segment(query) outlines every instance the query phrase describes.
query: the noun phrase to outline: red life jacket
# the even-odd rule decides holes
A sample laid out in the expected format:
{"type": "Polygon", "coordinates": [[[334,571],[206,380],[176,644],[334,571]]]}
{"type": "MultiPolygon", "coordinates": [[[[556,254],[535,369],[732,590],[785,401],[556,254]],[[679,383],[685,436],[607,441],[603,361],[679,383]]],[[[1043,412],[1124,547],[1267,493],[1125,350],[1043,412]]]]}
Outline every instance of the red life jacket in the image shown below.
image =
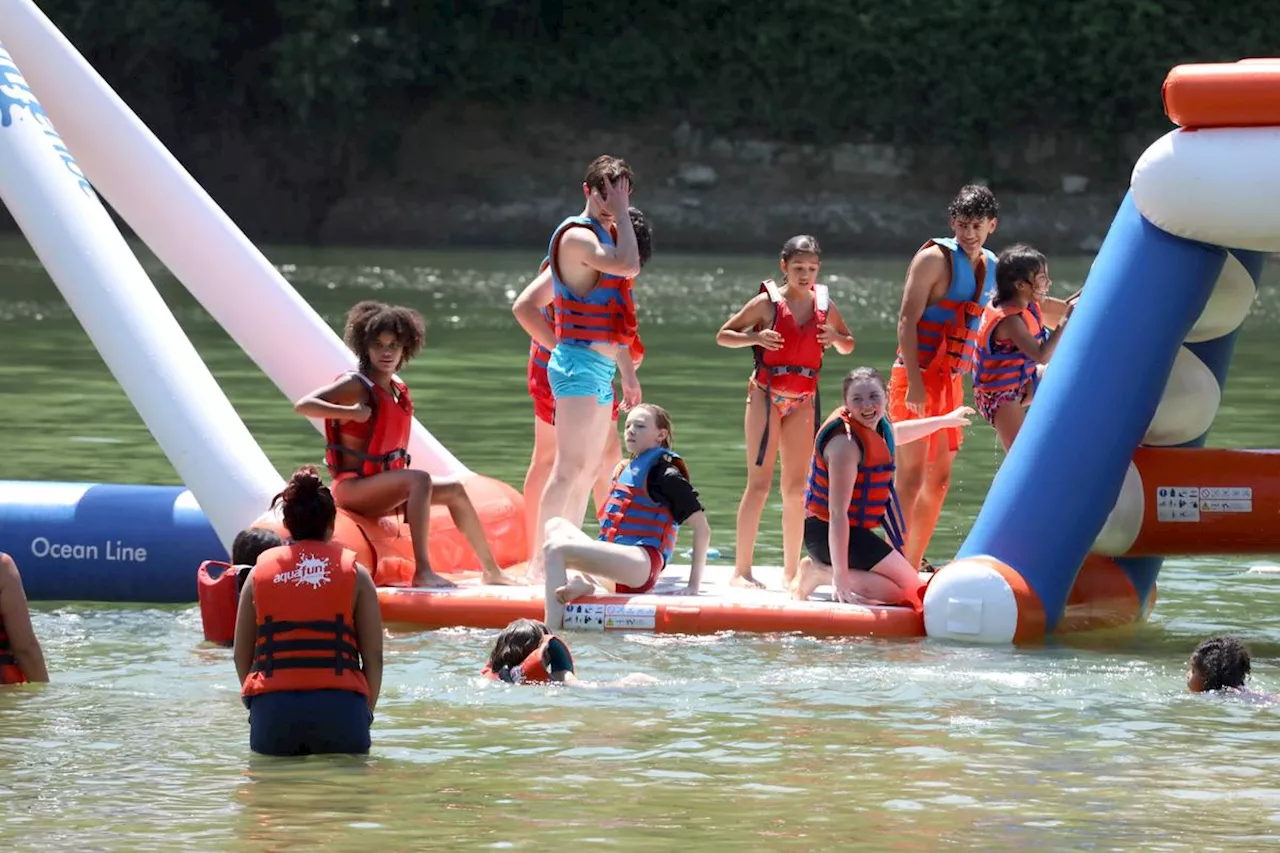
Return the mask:
{"type": "MultiPolygon", "coordinates": [[[[784,339],[783,347],[775,352],[757,346],[753,347],[756,370],[754,374],[755,381],[764,388],[767,401],[771,406],[774,389],[781,393],[797,395],[813,392],[814,396],[814,421],[817,426],[821,410],[818,381],[825,351],[817,337],[822,326],[826,324],[829,312],[828,288],[824,285],[814,285],[815,310],[810,322],[802,326],[798,324],[779,288],[771,278],[761,282],[760,292],[767,294],[774,306],[774,318],[768,328],[780,333],[784,339]]],[[[769,440],[771,417],[766,417],[755,465],[763,466],[769,440]]]]}
{"type": "Polygon", "coordinates": [[[0,621],[0,684],[18,684],[28,682],[25,673],[19,666],[12,652],[8,636],[2,621],[0,621]]]}
{"type": "Polygon", "coordinates": [[[238,610],[238,588],[237,581],[238,567],[222,561],[206,560],[199,566],[197,574],[198,599],[204,635],[206,641],[228,646],[233,644],[235,623],[238,610]]]}
{"type": "MultiPolygon", "coordinates": [[[[553,640],[559,643],[568,655],[568,647],[562,640],[554,635],[546,635],[539,646],[519,664],[513,667],[501,667],[496,673],[487,663],[481,673],[488,678],[518,684],[545,684],[551,682],[549,646],[553,640]]],[[[573,671],[571,654],[569,671],[573,671]]]]}
{"type": "Polygon", "coordinates": [[[1049,332],[1043,325],[1039,304],[1033,301],[1024,310],[1012,304],[1000,307],[988,305],[984,311],[978,335],[978,348],[973,381],[974,389],[992,392],[1020,388],[1036,376],[1037,362],[1025,354],[1010,341],[996,341],[993,337],[994,331],[1003,320],[1016,315],[1021,316],[1033,338],[1040,342],[1047,340],[1049,332]]]}
{"type": "Polygon", "coordinates": [[[397,380],[391,381],[395,395],[385,390],[362,374],[351,371],[344,376],[356,376],[369,388],[369,402],[372,412],[368,422],[326,420],[325,425],[326,451],[325,457],[331,477],[336,479],[340,474],[368,477],[384,471],[407,468],[410,460],[407,450],[413,419],[413,406],[407,385],[397,380]],[[353,449],[342,444],[339,436],[354,437],[362,443],[359,448],[353,449]]]}
{"type": "Polygon", "coordinates": [[[362,671],[358,640],[354,630],[354,602],[358,575],[354,553],[333,542],[305,541],[269,549],[258,558],[251,576],[257,622],[257,639],[252,669],[242,688],[244,697],[272,692],[338,689],[368,695],[368,686],[362,671]]]}
{"type": "Polygon", "coordinates": [[[922,246],[921,250],[936,244],[945,252],[951,266],[951,280],[943,299],[925,309],[917,326],[917,359],[922,371],[933,372],[947,376],[968,372],[972,367],[976,352],[979,323],[983,310],[995,289],[996,255],[983,248],[984,274],[979,281],[967,256],[954,238],[934,238],[922,246]]]}
{"type": "Polygon", "coordinates": [[[560,240],[569,229],[577,227],[591,228],[603,246],[615,246],[613,236],[595,219],[578,216],[565,219],[553,233],[548,250],[554,289],[553,306],[557,340],[566,344],[587,346],[597,343],[608,343],[628,347],[636,335],[637,321],[632,291],[633,279],[604,274],[599,275],[596,284],[587,295],[579,296],[563,282],[555,262],[560,240]]]}
{"type": "Polygon", "coordinates": [[[847,510],[849,527],[872,528],[883,525],[895,549],[903,546],[905,530],[894,486],[895,461],[893,449],[882,433],[893,428],[887,420],[882,420],[879,429],[872,430],[854,419],[842,406],[829,416],[818,432],[805,493],[806,515],[830,522],[831,512],[829,505],[829,469],[823,454],[829,441],[841,432],[853,439],[861,450],[862,457],[847,510]]]}
{"type": "Polygon", "coordinates": [[[670,449],[659,446],[646,451],[617,467],[601,519],[599,540],[624,545],[639,545],[654,548],[664,556],[664,563],[670,559],[677,538],[679,527],[669,508],[649,497],[647,490],[648,475],[655,465],[673,463],[687,479],[688,470],[681,457],[670,449]]]}

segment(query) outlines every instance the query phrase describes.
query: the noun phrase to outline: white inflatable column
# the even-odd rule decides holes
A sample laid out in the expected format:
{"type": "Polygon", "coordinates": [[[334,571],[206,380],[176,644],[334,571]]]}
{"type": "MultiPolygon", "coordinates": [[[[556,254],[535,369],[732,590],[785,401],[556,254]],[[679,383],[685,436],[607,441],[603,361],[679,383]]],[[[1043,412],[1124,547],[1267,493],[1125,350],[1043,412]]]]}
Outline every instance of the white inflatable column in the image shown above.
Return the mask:
{"type": "MultiPolygon", "coordinates": [[[[0,0],[0,37],[18,61],[92,183],[156,255],[291,401],[355,366],[355,358],[324,321],[284,279],[31,0],[0,0]]],[[[415,419],[409,446],[413,467],[439,475],[462,475],[469,471],[415,419]]]]}
{"type": "Polygon", "coordinates": [[[272,495],[282,487],[281,478],[253,439],[144,272],[8,53],[0,46],[0,196],[108,366],[198,502],[224,545],[265,509],[272,495]]]}

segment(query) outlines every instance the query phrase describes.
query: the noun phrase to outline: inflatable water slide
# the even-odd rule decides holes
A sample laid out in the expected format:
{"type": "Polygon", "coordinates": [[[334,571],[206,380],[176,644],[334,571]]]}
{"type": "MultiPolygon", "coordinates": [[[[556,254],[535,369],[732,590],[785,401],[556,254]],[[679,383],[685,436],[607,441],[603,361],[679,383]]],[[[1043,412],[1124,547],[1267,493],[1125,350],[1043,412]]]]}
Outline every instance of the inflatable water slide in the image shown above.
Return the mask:
{"type": "MultiPolygon", "coordinates": [[[[932,636],[997,643],[1140,619],[1151,607],[1162,554],[1279,552],[1280,456],[1258,452],[1204,450],[1238,329],[1249,309],[1265,252],[1280,250],[1280,147],[1280,60],[1175,68],[1165,86],[1166,108],[1179,127],[1144,154],[1029,417],[956,561],[942,569],[929,586],[922,615],[912,609],[791,601],[779,590],[732,590],[714,567],[698,598],[661,595],[684,581],[688,567],[671,566],[654,595],[589,597],[569,606],[567,628],[681,633],[800,631],[820,635],[932,636]]],[[[354,359],[331,329],[245,237],[31,0],[8,0],[0,9],[0,195],[99,352],[175,468],[184,487],[0,481],[0,547],[17,558],[31,599],[190,603],[204,590],[231,590],[213,570],[240,528],[275,523],[264,511],[283,483],[180,328],[99,200],[99,193],[290,401],[354,366],[354,359]]],[[[419,627],[501,627],[515,617],[541,617],[541,588],[479,586],[474,558],[444,511],[432,511],[432,564],[462,581],[456,590],[383,587],[379,595],[387,621],[419,627]]],[[[416,422],[409,447],[413,467],[464,479],[503,567],[526,558],[524,500],[509,486],[471,471],[416,422]]],[[[405,581],[410,538],[401,521],[344,516],[335,534],[386,584],[405,581]]]]}

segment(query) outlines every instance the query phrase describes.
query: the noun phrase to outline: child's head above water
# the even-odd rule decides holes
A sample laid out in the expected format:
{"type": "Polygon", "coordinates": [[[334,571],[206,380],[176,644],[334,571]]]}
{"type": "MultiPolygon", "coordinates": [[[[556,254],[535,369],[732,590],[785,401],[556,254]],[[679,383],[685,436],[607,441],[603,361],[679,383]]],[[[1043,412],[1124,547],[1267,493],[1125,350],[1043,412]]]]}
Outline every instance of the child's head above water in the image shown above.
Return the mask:
{"type": "Polygon", "coordinates": [[[231,552],[231,560],[233,565],[242,565],[253,566],[260,555],[267,550],[285,544],[284,540],[276,531],[266,528],[258,528],[252,527],[241,530],[234,539],[231,552]]]}
{"type": "Polygon", "coordinates": [[[1189,690],[1196,693],[1231,689],[1242,689],[1251,671],[1251,659],[1249,649],[1239,638],[1232,636],[1219,636],[1203,641],[1190,656],[1187,684],[1189,690]]]}
{"type": "Polygon", "coordinates": [[[490,670],[497,672],[504,667],[516,667],[541,645],[544,638],[552,633],[546,624],[540,621],[528,619],[519,619],[512,622],[500,632],[489,657],[488,665],[490,670]]]}
{"type": "Polygon", "coordinates": [[[425,339],[425,329],[423,319],[417,311],[403,306],[392,306],[375,300],[364,300],[352,307],[348,313],[344,333],[344,342],[358,358],[360,371],[368,376],[374,370],[390,374],[400,369],[420,351],[425,339]]]}
{"type": "Polygon", "coordinates": [[[882,376],[875,368],[864,366],[851,370],[846,376],[843,383],[843,403],[848,412],[863,425],[873,428],[877,426],[884,415],[887,395],[886,386],[882,376]]]}
{"type": "Polygon", "coordinates": [[[673,445],[673,429],[670,415],[663,407],[643,402],[632,409],[627,418],[624,431],[624,442],[628,452],[637,455],[658,446],[671,449],[673,445]]]}
{"type": "Polygon", "coordinates": [[[1027,244],[1017,244],[1002,251],[998,257],[996,268],[996,291],[993,301],[994,305],[1022,304],[1026,305],[1047,295],[1051,281],[1048,275],[1048,265],[1046,256],[1027,244]]]}

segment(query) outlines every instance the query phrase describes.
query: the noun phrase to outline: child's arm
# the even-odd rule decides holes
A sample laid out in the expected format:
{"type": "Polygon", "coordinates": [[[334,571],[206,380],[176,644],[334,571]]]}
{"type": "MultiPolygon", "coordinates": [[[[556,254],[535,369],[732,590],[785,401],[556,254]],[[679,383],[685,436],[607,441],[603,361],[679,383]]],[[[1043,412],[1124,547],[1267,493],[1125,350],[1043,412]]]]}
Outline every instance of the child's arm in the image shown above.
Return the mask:
{"type": "Polygon", "coordinates": [[[999,323],[992,335],[1004,335],[1027,357],[1039,364],[1044,364],[1048,362],[1067,323],[1071,311],[1068,307],[1061,321],[1051,332],[1047,339],[1041,342],[1032,336],[1023,318],[1018,315],[1008,317],[999,323]]]}
{"type": "Polygon", "coordinates": [[[373,411],[366,402],[366,385],[354,375],[348,375],[305,396],[295,403],[295,411],[305,417],[327,420],[367,422],[373,411]]]}
{"type": "Polygon", "coordinates": [[[682,522],[693,528],[693,541],[690,574],[688,585],[676,594],[695,595],[699,593],[701,580],[703,575],[711,538],[711,529],[704,510],[699,510],[682,522]]]}
{"type": "Polygon", "coordinates": [[[825,346],[833,346],[840,354],[845,355],[851,354],[855,347],[855,340],[838,310],[834,302],[831,302],[829,311],[827,324],[819,329],[818,341],[825,346]]]}
{"type": "Polygon", "coordinates": [[[761,293],[748,302],[745,306],[727,320],[717,333],[716,342],[719,346],[730,348],[739,348],[751,346],[760,346],[767,350],[776,350],[782,348],[784,338],[777,332],[768,328],[757,330],[756,327],[766,327],[772,324],[773,306],[767,293],[761,293]]]}
{"type": "Polygon", "coordinates": [[[692,526],[694,530],[693,550],[689,584],[675,594],[698,595],[710,540],[711,530],[696,490],[676,465],[669,465],[660,469],[656,467],[650,473],[647,484],[651,498],[664,505],[678,524],[692,526]]]}
{"type": "Polygon", "coordinates": [[[970,424],[969,416],[976,413],[971,407],[962,406],[947,415],[916,419],[892,424],[895,445],[907,444],[925,438],[942,429],[966,426],[970,424]]]}
{"type": "Polygon", "coordinates": [[[50,681],[42,649],[31,624],[29,607],[17,565],[7,554],[0,553],[0,622],[7,630],[11,654],[29,682],[46,682],[50,681]]]}
{"type": "Polygon", "coordinates": [[[380,695],[384,666],[383,639],[383,624],[374,581],[367,569],[358,565],[356,601],[353,614],[363,673],[369,690],[367,699],[370,712],[374,710],[380,695]]]}
{"type": "Polygon", "coordinates": [[[535,342],[547,349],[554,349],[558,343],[554,327],[542,313],[541,309],[552,303],[554,296],[554,286],[550,267],[542,269],[537,277],[530,282],[512,304],[512,311],[521,327],[526,331],[535,342]]]}
{"type": "Polygon", "coordinates": [[[862,452],[855,440],[848,435],[838,434],[827,443],[823,451],[828,467],[828,504],[830,511],[828,542],[831,558],[833,592],[837,600],[843,601],[852,590],[848,588],[848,549],[850,533],[846,509],[850,503],[856,482],[857,473],[862,460],[862,452]]]}
{"type": "Polygon", "coordinates": [[[642,393],[636,372],[636,366],[634,362],[631,347],[619,348],[616,359],[623,393],[621,407],[622,411],[629,411],[642,402],[642,393]]]}
{"type": "MultiPolygon", "coordinates": [[[[570,264],[577,263],[603,274],[631,279],[640,273],[639,252],[633,228],[620,226],[615,246],[603,246],[593,230],[586,228],[572,227],[561,233],[558,259],[562,269],[570,264]]],[[[630,222],[625,207],[619,222],[630,222]]]]}
{"type": "Polygon", "coordinates": [[[256,649],[257,641],[256,610],[254,602],[252,576],[246,580],[240,595],[233,641],[233,657],[239,682],[242,686],[250,673],[256,649]]]}

